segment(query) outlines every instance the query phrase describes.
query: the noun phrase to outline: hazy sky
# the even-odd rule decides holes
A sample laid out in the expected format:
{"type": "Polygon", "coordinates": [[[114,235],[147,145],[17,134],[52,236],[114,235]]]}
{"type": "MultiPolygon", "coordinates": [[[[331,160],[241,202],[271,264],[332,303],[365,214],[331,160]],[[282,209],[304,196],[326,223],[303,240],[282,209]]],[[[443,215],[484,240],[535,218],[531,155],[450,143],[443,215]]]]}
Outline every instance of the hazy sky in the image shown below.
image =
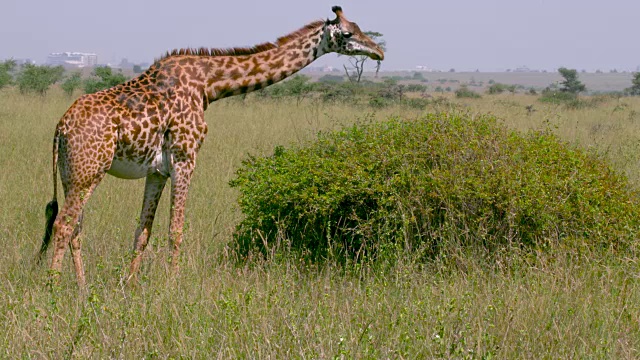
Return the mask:
{"type": "MultiPolygon", "coordinates": [[[[591,70],[635,70],[640,64],[640,32],[638,28],[639,0],[460,0],[438,1],[416,0],[411,1],[351,0],[314,1],[294,0],[248,1],[159,0],[151,1],[121,0],[96,1],[86,0],[2,0],[0,28],[0,58],[30,58],[42,64],[49,52],[73,51],[98,53],[99,63],[118,62],[124,57],[133,62],[150,62],[168,50],[181,47],[218,47],[247,46],[273,40],[314,20],[335,17],[330,10],[332,5],[341,5],[347,18],[358,23],[362,29],[382,32],[387,43],[387,51],[383,69],[414,69],[417,64],[439,69],[495,71],[522,66],[550,70],[561,66],[591,70]]],[[[331,54],[320,58],[315,65],[340,65],[347,59],[331,54]]]]}

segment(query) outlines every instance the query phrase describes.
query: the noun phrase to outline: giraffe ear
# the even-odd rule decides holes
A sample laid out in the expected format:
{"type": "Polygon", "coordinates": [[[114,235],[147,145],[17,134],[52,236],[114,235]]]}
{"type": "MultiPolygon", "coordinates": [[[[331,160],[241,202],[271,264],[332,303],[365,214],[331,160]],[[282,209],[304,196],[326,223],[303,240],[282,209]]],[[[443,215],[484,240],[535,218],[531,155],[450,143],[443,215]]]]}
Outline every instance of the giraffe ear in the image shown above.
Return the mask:
{"type": "Polygon", "coordinates": [[[342,10],[343,9],[339,6],[334,6],[333,5],[332,10],[337,16],[333,21],[327,21],[333,24],[337,24],[341,22],[344,18],[342,10]]]}
{"type": "Polygon", "coordinates": [[[343,16],[342,12],[342,8],[339,6],[334,6],[333,5],[332,10],[340,19],[343,16]]]}

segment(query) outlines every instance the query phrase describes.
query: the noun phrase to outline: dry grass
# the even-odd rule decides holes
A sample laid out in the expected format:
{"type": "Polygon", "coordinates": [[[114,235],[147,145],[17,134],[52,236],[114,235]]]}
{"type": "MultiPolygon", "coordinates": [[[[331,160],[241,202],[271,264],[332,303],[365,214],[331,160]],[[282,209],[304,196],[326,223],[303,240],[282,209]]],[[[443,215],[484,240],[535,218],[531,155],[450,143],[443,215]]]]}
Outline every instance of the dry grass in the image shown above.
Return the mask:
{"type": "MultiPolygon", "coordinates": [[[[90,201],[86,213],[83,240],[89,290],[88,299],[80,300],[68,254],[59,287],[46,289],[46,266],[34,266],[32,260],[42,235],[44,206],[51,196],[50,155],[53,126],[72,101],[55,92],[43,99],[20,96],[9,89],[0,91],[0,195],[4,201],[0,213],[0,335],[0,358],[212,358],[640,358],[640,266],[637,258],[593,257],[573,249],[517,256],[513,249],[492,264],[480,256],[470,256],[463,251],[422,267],[406,260],[387,270],[366,264],[349,270],[330,264],[319,267],[288,259],[239,266],[226,248],[240,215],[235,205],[236,193],[226,185],[246,153],[269,154],[275,145],[309,141],[317,131],[332,128],[364,116],[380,119],[395,114],[411,117],[418,111],[398,108],[375,110],[338,105],[272,103],[231,99],[220,102],[207,111],[209,135],[201,152],[189,199],[181,271],[175,278],[167,270],[168,195],[164,195],[138,287],[127,291],[118,284],[126,270],[142,198],[143,181],[128,181],[107,177],[90,201]]],[[[534,97],[505,95],[474,100],[451,100],[455,107],[465,107],[473,113],[494,112],[517,130],[552,126],[563,138],[602,153],[627,174],[636,186],[640,180],[638,152],[640,101],[634,99],[610,100],[595,107],[576,110],[541,105],[534,97]],[[529,114],[525,106],[533,105],[536,111],[529,114]]]]}

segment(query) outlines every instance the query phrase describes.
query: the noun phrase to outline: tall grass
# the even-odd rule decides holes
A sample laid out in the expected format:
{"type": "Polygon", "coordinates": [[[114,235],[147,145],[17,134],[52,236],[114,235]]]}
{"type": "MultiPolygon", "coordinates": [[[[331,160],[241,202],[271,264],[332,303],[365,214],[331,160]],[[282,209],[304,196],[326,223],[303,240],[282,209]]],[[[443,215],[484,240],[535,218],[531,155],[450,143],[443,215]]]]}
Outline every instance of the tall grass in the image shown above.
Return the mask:
{"type": "Polygon", "coordinates": [[[493,112],[515,130],[551,126],[564,139],[601,153],[628,175],[634,187],[640,179],[638,152],[640,101],[633,99],[610,99],[594,107],[574,110],[537,103],[534,97],[509,95],[433,102],[424,110],[391,107],[379,109],[315,103],[309,101],[272,103],[249,97],[245,102],[234,98],[215,103],[206,113],[210,133],[201,151],[190,192],[180,274],[171,276],[167,266],[168,193],[163,196],[142,271],[140,284],[132,289],[123,289],[119,282],[126,273],[145,182],[105,178],[87,205],[82,239],[89,291],[86,299],[79,298],[68,254],[60,283],[52,288],[46,288],[46,267],[32,264],[44,227],[44,207],[51,197],[50,163],[53,128],[72,100],[55,91],[46,97],[25,97],[7,88],[0,93],[0,250],[0,358],[180,358],[494,358],[640,358],[640,266],[635,256],[594,255],[576,248],[559,248],[549,252],[525,253],[506,248],[491,257],[454,250],[426,265],[414,264],[410,256],[388,268],[367,263],[348,266],[310,264],[294,257],[238,264],[227,248],[234,227],[242,217],[235,204],[237,193],[227,185],[246,153],[269,154],[276,145],[311,141],[317,131],[348,124],[359,118],[378,120],[394,115],[412,117],[423,111],[462,107],[473,113],[493,112]],[[532,104],[536,112],[525,109],[532,104]]]}

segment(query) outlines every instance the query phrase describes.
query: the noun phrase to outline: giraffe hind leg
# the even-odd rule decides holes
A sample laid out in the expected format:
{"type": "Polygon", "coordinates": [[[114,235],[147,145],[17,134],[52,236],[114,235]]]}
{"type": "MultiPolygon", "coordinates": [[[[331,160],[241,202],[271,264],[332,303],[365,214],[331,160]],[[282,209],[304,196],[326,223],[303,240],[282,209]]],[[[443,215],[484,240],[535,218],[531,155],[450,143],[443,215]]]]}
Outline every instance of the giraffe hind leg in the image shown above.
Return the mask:
{"type": "Polygon", "coordinates": [[[83,288],[86,283],[85,278],[84,272],[84,268],[81,253],[81,245],[80,241],[79,236],[82,231],[82,227],[84,214],[84,210],[82,210],[78,221],[71,236],[70,247],[73,261],[76,273],[78,285],[83,288]]]}
{"type": "Polygon", "coordinates": [[[83,209],[89,198],[97,185],[104,176],[104,173],[99,176],[87,187],[83,189],[79,187],[69,187],[68,192],[65,185],[65,201],[53,225],[53,233],[54,253],[51,262],[50,271],[53,278],[57,279],[60,273],[62,267],[62,263],[67,246],[71,245],[77,280],[79,287],[83,288],[85,284],[84,268],[81,256],[81,245],[78,238],[81,231],[81,225],[83,209]]]}
{"type": "Polygon", "coordinates": [[[174,273],[177,273],[179,269],[179,261],[180,247],[183,237],[184,219],[187,196],[191,178],[193,171],[195,165],[193,161],[184,161],[174,165],[174,170],[171,176],[172,180],[171,185],[171,203],[170,226],[170,232],[169,236],[172,253],[171,268],[174,273]]]}
{"type": "Polygon", "coordinates": [[[128,281],[134,280],[138,272],[144,251],[148,243],[157,207],[168,178],[158,174],[151,174],[146,177],[143,204],[140,217],[140,223],[136,231],[134,242],[133,255],[129,273],[128,281]]]}

